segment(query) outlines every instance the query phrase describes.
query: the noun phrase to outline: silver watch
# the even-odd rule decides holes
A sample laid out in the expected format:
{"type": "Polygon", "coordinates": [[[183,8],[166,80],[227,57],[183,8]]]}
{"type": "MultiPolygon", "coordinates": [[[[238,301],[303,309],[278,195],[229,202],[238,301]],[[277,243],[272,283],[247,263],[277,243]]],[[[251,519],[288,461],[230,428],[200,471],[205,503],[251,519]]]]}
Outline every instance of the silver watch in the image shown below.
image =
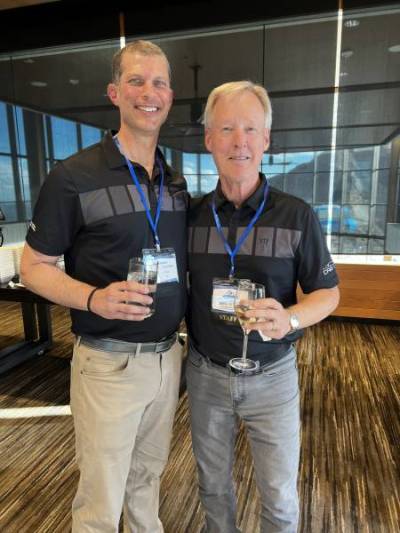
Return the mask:
{"type": "Polygon", "coordinates": [[[291,314],[289,317],[289,323],[291,328],[289,332],[290,333],[297,331],[299,328],[300,330],[300,322],[297,314],[291,314]]]}

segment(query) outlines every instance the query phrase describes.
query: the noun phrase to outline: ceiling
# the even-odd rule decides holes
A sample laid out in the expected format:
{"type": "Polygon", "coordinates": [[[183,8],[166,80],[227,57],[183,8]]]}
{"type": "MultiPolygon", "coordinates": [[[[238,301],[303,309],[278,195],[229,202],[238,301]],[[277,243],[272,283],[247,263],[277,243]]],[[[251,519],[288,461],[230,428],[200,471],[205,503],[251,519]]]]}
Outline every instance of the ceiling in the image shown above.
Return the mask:
{"type": "Polygon", "coordinates": [[[60,0],[0,0],[0,10],[5,10],[25,7],[54,2],[58,1],[60,0]]]}
{"type": "MultiPolygon", "coordinates": [[[[164,145],[188,152],[205,152],[202,127],[198,121],[210,90],[221,83],[241,79],[249,79],[264,84],[271,96],[273,108],[272,151],[308,151],[330,148],[333,138],[338,146],[361,146],[385,143],[399,133],[400,121],[400,6],[390,12],[353,14],[344,18],[340,63],[340,89],[337,102],[337,136],[332,136],[333,121],[337,23],[335,19],[322,18],[232,30],[221,30],[188,36],[156,40],[168,55],[172,67],[175,104],[162,131],[161,140],[164,145]],[[348,26],[348,20],[357,21],[358,25],[348,26]],[[388,51],[397,45],[399,52],[388,51]]],[[[25,54],[0,60],[0,99],[30,108],[104,128],[117,128],[118,114],[109,101],[105,93],[110,77],[111,57],[120,44],[116,41],[106,45],[25,54]]]]}

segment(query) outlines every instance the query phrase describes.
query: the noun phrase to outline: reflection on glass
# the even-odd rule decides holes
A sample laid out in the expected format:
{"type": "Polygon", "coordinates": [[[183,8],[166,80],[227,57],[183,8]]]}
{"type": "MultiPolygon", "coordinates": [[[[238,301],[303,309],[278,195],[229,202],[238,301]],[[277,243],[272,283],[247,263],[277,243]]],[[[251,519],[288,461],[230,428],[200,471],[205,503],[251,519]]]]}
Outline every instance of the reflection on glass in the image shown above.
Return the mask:
{"type": "Polygon", "coordinates": [[[0,189],[1,207],[8,222],[16,221],[16,199],[14,182],[13,178],[12,161],[11,157],[7,156],[0,156],[0,189]]]}
{"type": "Polygon", "coordinates": [[[191,153],[183,153],[183,172],[185,176],[189,175],[196,174],[198,173],[197,162],[197,154],[191,153]]]}
{"type": "Polygon", "coordinates": [[[7,115],[6,104],[0,101],[0,152],[4,152],[9,153],[10,151],[10,146],[8,126],[7,115]]]}
{"type": "Polygon", "coordinates": [[[23,116],[23,112],[22,108],[18,106],[14,106],[14,119],[16,135],[17,147],[17,151],[19,155],[27,155],[26,150],[25,134],[25,130],[23,116]]]}
{"type": "MultiPolygon", "coordinates": [[[[273,126],[270,151],[264,155],[261,168],[272,186],[306,200],[315,208],[325,234],[330,233],[331,252],[370,253],[384,250],[388,222],[398,222],[400,210],[400,175],[396,175],[396,149],[399,115],[399,81],[398,54],[390,50],[398,41],[400,10],[393,6],[388,14],[380,5],[379,10],[362,11],[357,27],[342,26],[341,56],[336,56],[337,20],[335,16],[278,21],[233,29],[225,28],[189,35],[169,36],[158,41],[171,60],[175,98],[162,138],[166,160],[187,178],[189,190],[195,196],[214,190],[218,177],[211,153],[205,153],[203,128],[198,120],[210,90],[221,83],[234,79],[251,79],[262,83],[271,93],[273,108],[273,126]],[[335,68],[337,60],[340,73],[338,100],[337,117],[333,117],[335,68]],[[399,191],[397,199],[392,191],[399,191]]],[[[64,51],[29,51],[34,60],[30,64],[17,54],[3,60],[0,65],[1,91],[4,102],[0,102],[0,199],[8,198],[8,221],[17,220],[36,198],[38,185],[55,162],[100,140],[102,130],[118,127],[118,114],[103,92],[109,80],[109,64],[118,42],[69,47],[64,51]],[[31,80],[44,80],[48,86],[32,87],[31,80]],[[59,118],[46,115],[56,108],[59,118]],[[38,115],[28,109],[40,109],[43,114],[38,115]],[[14,99],[21,107],[10,104],[14,99]]],[[[351,16],[344,11],[344,22],[351,16]]]]}
{"type": "Polygon", "coordinates": [[[31,194],[29,174],[27,158],[20,157],[18,158],[19,170],[21,179],[22,189],[22,194],[25,202],[29,202],[31,199],[31,194]]]}
{"type": "Polygon", "coordinates": [[[344,254],[363,254],[367,253],[368,239],[366,238],[342,237],[341,236],[340,242],[340,246],[339,253],[344,254]]]}
{"type": "Polygon", "coordinates": [[[92,145],[100,141],[101,139],[101,130],[98,129],[91,126],[85,125],[81,125],[82,148],[92,145]]]}
{"type": "Polygon", "coordinates": [[[62,160],[75,153],[78,150],[76,124],[74,122],[56,117],[51,117],[51,123],[53,142],[54,158],[58,160],[62,160]]]}
{"type": "Polygon", "coordinates": [[[201,154],[200,157],[200,166],[201,174],[206,174],[217,175],[217,169],[213,158],[211,154],[201,154]]]}
{"type": "Polygon", "coordinates": [[[344,201],[347,203],[370,203],[371,193],[371,176],[372,167],[369,171],[365,170],[353,171],[344,173],[344,187],[345,191],[344,196],[344,201]]]}

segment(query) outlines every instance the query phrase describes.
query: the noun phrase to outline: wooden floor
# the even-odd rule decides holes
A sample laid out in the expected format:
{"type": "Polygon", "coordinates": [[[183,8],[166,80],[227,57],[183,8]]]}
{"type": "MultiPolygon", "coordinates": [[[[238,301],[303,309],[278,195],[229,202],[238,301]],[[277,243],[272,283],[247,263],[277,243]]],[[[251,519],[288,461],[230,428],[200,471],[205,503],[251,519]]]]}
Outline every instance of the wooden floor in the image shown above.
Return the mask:
{"type": "MultiPolygon", "coordinates": [[[[333,532],[354,533],[397,533],[400,529],[400,334],[397,326],[326,322],[309,330],[298,346],[302,399],[302,454],[299,484],[301,507],[301,533],[333,532]]],[[[72,420],[70,416],[49,416],[18,418],[4,418],[10,408],[17,408],[16,413],[24,413],[23,408],[67,405],[69,400],[69,361],[71,350],[66,311],[54,306],[53,311],[55,344],[51,352],[28,362],[0,377],[0,533],[49,533],[68,532],[70,527],[70,506],[79,476],[74,463],[72,420]]],[[[166,533],[199,533],[202,526],[203,517],[198,497],[188,422],[187,400],[184,394],[179,403],[169,464],[163,476],[161,492],[161,516],[166,533]]],[[[238,482],[238,520],[243,533],[255,533],[258,529],[259,502],[245,433],[241,431],[238,438],[235,478],[238,482]]],[[[17,341],[22,330],[18,304],[0,303],[0,348],[17,341]]]]}

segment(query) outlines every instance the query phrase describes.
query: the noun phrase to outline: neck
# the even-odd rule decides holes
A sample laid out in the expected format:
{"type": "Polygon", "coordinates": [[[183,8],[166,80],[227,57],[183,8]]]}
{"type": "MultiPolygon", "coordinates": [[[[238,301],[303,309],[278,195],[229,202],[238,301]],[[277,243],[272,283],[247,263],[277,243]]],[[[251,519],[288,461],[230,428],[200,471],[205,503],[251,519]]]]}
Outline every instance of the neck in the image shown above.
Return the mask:
{"type": "Polygon", "coordinates": [[[220,176],[221,189],[225,197],[234,204],[236,208],[239,208],[242,204],[245,201],[256,191],[260,183],[259,177],[257,174],[257,178],[253,180],[244,182],[235,182],[220,176]]]}
{"type": "Polygon", "coordinates": [[[150,180],[152,177],[155,154],[157,143],[157,138],[153,138],[152,136],[146,137],[132,134],[130,131],[125,128],[121,127],[117,135],[123,154],[129,159],[143,166],[148,173],[150,180]]]}

